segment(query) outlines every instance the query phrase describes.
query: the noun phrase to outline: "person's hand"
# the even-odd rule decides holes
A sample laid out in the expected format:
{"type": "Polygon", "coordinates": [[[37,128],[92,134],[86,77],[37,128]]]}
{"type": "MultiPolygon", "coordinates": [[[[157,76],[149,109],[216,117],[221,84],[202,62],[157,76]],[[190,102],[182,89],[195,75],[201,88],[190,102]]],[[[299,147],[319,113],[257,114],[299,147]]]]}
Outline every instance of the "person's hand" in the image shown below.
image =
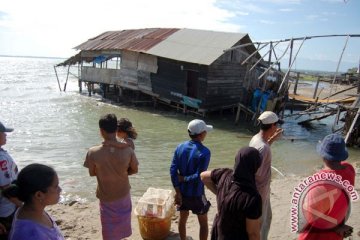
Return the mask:
{"type": "Polygon", "coordinates": [[[6,233],[7,232],[5,226],[4,225],[0,223],[0,235],[2,235],[6,233]]]}
{"type": "Polygon", "coordinates": [[[351,226],[345,225],[340,225],[342,226],[338,226],[335,230],[336,233],[344,238],[346,238],[352,235],[353,229],[351,226]]]}
{"type": "Polygon", "coordinates": [[[273,135],[268,139],[268,143],[270,144],[276,140],[279,139],[282,134],[284,130],[281,128],[277,128],[273,135]]]}
{"type": "Polygon", "coordinates": [[[178,174],[178,180],[180,183],[184,182],[184,176],[182,176],[178,174]]]}
{"type": "Polygon", "coordinates": [[[275,132],[272,137],[276,140],[276,139],[280,137],[284,130],[281,128],[277,128],[275,132]]]}

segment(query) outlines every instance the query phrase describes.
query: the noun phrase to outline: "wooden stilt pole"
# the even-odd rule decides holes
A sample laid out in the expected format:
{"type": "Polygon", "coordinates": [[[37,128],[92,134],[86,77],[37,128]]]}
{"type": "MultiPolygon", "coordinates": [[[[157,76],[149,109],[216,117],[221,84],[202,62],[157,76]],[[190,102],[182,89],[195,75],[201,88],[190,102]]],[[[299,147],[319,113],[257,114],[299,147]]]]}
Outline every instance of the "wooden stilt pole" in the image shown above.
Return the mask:
{"type": "Polygon", "coordinates": [[[64,93],[66,91],[67,81],[68,81],[69,73],[70,66],[69,64],[67,74],[66,81],[64,85],[64,91],[63,89],[64,93]]]}
{"type": "Polygon", "coordinates": [[[297,92],[297,89],[300,76],[300,74],[301,73],[297,72],[297,75],[294,88],[293,92],[296,96],[297,92]]]}
{"type": "Polygon", "coordinates": [[[56,75],[59,88],[60,92],[63,91],[61,89],[59,80],[56,68],[56,66],[54,66],[55,73],[56,75]]]}

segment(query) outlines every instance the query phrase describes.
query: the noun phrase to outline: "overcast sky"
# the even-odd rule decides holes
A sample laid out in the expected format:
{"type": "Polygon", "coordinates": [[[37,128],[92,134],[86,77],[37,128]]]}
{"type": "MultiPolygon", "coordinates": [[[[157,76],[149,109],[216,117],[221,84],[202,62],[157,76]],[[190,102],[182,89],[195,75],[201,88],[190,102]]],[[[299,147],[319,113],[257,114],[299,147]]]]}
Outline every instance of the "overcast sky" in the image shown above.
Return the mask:
{"type": "MultiPolygon", "coordinates": [[[[3,0],[0,5],[0,55],[42,56],[51,57],[69,57],[77,53],[73,48],[81,43],[106,31],[139,28],[167,27],[172,28],[188,28],[232,32],[248,33],[252,41],[264,41],[317,35],[336,34],[360,34],[360,0],[354,0],[218,0],[124,0],[104,0],[100,1],[86,0],[64,0],[60,1],[42,0],[3,0]]],[[[293,68],[298,69],[311,69],[335,71],[338,62],[346,41],[345,37],[315,39],[306,41],[293,68]]],[[[360,55],[360,37],[349,39],[341,64],[341,70],[358,66],[360,55]]],[[[277,55],[281,55],[285,45],[276,47],[277,55]]],[[[298,41],[294,49],[299,46],[298,41]]]]}

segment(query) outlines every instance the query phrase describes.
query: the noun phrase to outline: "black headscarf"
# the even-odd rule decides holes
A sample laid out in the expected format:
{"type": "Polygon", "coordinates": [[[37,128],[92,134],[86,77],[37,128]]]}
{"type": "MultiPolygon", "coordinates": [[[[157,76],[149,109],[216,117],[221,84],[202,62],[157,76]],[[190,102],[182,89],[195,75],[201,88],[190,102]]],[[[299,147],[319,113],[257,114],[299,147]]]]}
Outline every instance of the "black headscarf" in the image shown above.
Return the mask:
{"type": "Polygon", "coordinates": [[[233,173],[233,182],[237,184],[237,185],[241,187],[245,187],[249,188],[256,189],[255,178],[255,174],[262,162],[262,158],[258,150],[252,147],[245,147],[241,149],[240,149],[237,154],[235,158],[235,161],[233,173]]]}
{"type": "Polygon", "coordinates": [[[251,147],[245,147],[239,150],[235,158],[235,162],[234,169],[216,169],[214,175],[218,177],[217,184],[218,189],[217,196],[217,201],[218,211],[213,224],[211,239],[248,239],[248,234],[246,230],[246,218],[249,216],[256,218],[261,216],[261,197],[256,189],[255,174],[262,162],[262,159],[258,150],[251,147]]]}

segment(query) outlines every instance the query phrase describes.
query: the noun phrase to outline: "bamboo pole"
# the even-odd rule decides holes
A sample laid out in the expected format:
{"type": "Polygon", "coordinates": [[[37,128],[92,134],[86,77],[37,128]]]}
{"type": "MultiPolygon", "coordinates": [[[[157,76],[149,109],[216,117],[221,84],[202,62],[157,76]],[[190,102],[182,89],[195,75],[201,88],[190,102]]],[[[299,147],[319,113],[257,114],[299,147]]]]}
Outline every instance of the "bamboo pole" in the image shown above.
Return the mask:
{"type": "Polygon", "coordinates": [[[289,48],[291,44],[291,42],[290,42],[287,47],[284,51],[284,52],[278,60],[276,61],[263,72],[258,78],[259,79],[260,79],[272,68],[277,64],[286,53],[289,48]]]}
{"type": "Polygon", "coordinates": [[[303,40],[296,53],[293,60],[290,65],[285,75],[284,76],[280,86],[278,90],[278,95],[280,92],[282,87],[288,76],[293,64],[294,64],[295,61],[299,52],[302,47],[304,43],[307,38],[308,37],[304,37],[303,40]]]}
{"type": "MultiPolygon", "coordinates": [[[[268,51],[262,56],[264,57],[262,57],[251,67],[249,71],[252,71],[261,61],[262,60],[270,53],[271,53],[272,50],[276,47],[278,43],[274,44],[276,45],[270,46],[270,47],[268,51]]],[[[275,50],[274,53],[275,55],[275,50]]]]}
{"type": "Polygon", "coordinates": [[[314,100],[316,97],[316,96],[319,84],[320,80],[320,76],[318,76],[314,91],[313,98],[314,100]]]}
{"type": "Polygon", "coordinates": [[[64,90],[63,90],[65,93],[66,89],[67,83],[69,75],[70,70],[69,72],[70,66],[69,64],[68,67],[68,68],[66,80],[64,86],[64,90]]]}
{"type": "Polygon", "coordinates": [[[270,43],[267,43],[265,44],[261,47],[259,48],[247,57],[241,64],[242,65],[243,65],[257,53],[262,49],[268,45],[270,43]]]}
{"type": "MultiPolygon", "coordinates": [[[[305,38],[303,37],[299,37],[297,38],[292,38],[288,39],[267,41],[259,42],[245,43],[247,44],[238,45],[228,49],[225,49],[224,52],[231,51],[235,49],[244,47],[256,44],[263,44],[271,42],[276,43],[287,42],[292,40],[296,40],[295,41],[304,39],[305,38]]],[[[332,37],[342,37],[346,36],[353,37],[360,37],[360,34],[335,34],[331,35],[319,35],[309,36],[305,37],[307,39],[319,38],[332,37]]]]}
{"type": "Polygon", "coordinates": [[[59,80],[56,68],[56,66],[54,66],[55,73],[56,75],[59,88],[60,92],[63,91],[61,89],[59,80]]]}
{"type": "Polygon", "coordinates": [[[336,70],[333,81],[330,88],[329,97],[327,98],[328,102],[332,94],[333,86],[336,80],[336,77],[338,73],[340,64],[345,50],[346,49],[349,38],[349,34],[346,39],[345,44],[344,46],[338,62],[336,70]]]}

